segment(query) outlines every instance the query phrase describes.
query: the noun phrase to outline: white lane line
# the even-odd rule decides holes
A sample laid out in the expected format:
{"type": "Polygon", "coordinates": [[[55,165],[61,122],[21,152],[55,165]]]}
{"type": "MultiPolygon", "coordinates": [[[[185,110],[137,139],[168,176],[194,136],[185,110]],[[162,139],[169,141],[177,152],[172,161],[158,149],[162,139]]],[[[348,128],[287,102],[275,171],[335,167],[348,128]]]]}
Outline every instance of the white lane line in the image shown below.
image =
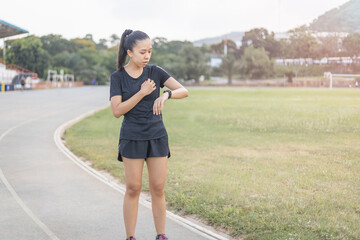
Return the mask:
{"type": "MultiPolygon", "coordinates": [[[[61,138],[66,130],[67,129],[76,123],[89,116],[110,106],[108,104],[101,107],[83,114],[59,126],[54,133],[54,140],[59,149],[71,160],[82,169],[97,179],[123,194],[125,194],[126,188],[111,180],[95,169],[88,165],[69,150],[63,143],[61,138]]],[[[215,240],[226,240],[228,239],[203,227],[171,212],[167,210],[166,213],[168,217],[177,223],[194,232],[208,239],[215,240]]],[[[151,204],[144,196],[140,195],[139,203],[151,210],[152,209],[151,204]]]]}
{"type": "Polygon", "coordinates": [[[32,120],[28,120],[21,123],[7,130],[2,134],[1,133],[0,140],[0,141],[10,132],[19,127],[25,124],[34,120],[35,119],[30,119],[32,120]]]}
{"type": "Polygon", "coordinates": [[[7,180],[2,171],[0,167],[0,178],[1,180],[4,184],[15,200],[28,215],[52,240],[59,240],[56,236],[43,222],[39,220],[36,216],[26,205],[17,194],[11,185],[7,180]]]}
{"type": "MultiPolygon", "coordinates": [[[[59,240],[56,236],[43,222],[39,220],[36,216],[26,205],[21,199],[16,192],[9,182],[7,180],[0,167],[0,178],[1,180],[4,184],[15,200],[27,214],[52,240],[59,240]]],[[[3,133],[0,137],[0,141],[9,133],[15,129],[21,126],[37,119],[39,119],[37,118],[35,119],[31,119],[23,122],[9,129],[3,133]]],[[[48,114],[41,117],[43,117],[51,114],[48,114]]]]}

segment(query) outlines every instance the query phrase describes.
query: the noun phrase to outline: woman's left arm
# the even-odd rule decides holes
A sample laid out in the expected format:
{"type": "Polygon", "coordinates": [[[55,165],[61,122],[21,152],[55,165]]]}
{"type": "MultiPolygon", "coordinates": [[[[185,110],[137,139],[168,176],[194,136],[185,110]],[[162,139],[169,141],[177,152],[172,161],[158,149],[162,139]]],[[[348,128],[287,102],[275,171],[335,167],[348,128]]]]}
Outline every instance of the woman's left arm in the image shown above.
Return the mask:
{"type": "MultiPolygon", "coordinates": [[[[188,90],[172,77],[171,77],[164,82],[164,86],[165,86],[171,90],[171,99],[179,99],[184,98],[189,96],[188,90]]],[[[166,92],[156,99],[153,106],[153,113],[158,116],[161,112],[163,108],[165,101],[167,101],[170,94],[166,92]]]]}
{"type": "MultiPolygon", "coordinates": [[[[169,78],[169,79],[164,82],[164,85],[171,90],[172,93],[171,98],[174,99],[179,99],[184,98],[189,96],[188,90],[184,87],[177,81],[172,77],[169,78]]],[[[169,94],[167,93],[163,94],[166,95],[166,99],[167,99],[169,94]]]]}

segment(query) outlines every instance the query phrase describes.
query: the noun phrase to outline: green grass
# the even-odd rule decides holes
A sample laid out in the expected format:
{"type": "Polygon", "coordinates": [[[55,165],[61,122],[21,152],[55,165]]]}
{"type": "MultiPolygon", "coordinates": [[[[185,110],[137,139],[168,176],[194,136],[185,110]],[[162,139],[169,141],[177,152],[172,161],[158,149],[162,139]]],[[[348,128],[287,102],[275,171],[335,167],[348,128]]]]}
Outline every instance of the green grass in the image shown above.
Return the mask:
{"type": "MultiPolygon", "coordinates": [[[[190,98],[166,101],[163,117],[169,136],[169,142],[172,156],[169,160],[167,180],[165,190],[168,208],[180,214],[192,214],[218,229],[226,230],[232,237],[250,239],[360,239],[360,91],[353,89],[260,89],[234,88],[189,88],[190,98]]],[[[66,134],[67,144],[74,153],[92,161],[95,167],[106,170],[124,182],[123,164],[116,160],[118,139],[122,119],[115,119],[108,108],[78,123],[69,129],[66,134]]],[[[144,167],[143,190],[149,192],[146,167],[144,167]]]]}

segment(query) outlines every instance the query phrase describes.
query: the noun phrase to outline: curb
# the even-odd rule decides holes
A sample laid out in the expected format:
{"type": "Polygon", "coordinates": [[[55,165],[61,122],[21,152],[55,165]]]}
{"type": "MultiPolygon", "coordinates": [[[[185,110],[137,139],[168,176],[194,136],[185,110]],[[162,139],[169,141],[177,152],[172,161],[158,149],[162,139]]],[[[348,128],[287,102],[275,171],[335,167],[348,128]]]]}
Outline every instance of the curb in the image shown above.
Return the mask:
{"type": "MultiPolygon", "coordinates": [[[[54,133],[54,140],[58,148],[71,160],[82,169],[91,175],[107,185],[111,187],[120,193],[125,194],[126,188],[115,181],[107,177],[81,160],[66,147],[63,142],[62,137],[66,130],[76,123],[89,116],[110,106],[111,105],[107,104],[103,106],[87,112],[71,120],[64,123],[58,127],[54,133]]],[[[225,240],[230,239],[224,237],[197,224],[190,221],[171,212],[166,209],[166,216],[177,223],[194,232],[208,239],[215,240],[225,240]]],[[[151,210],[151,201],[147,200],[144,194],[140,194],[139,203],[151,210]]]]}

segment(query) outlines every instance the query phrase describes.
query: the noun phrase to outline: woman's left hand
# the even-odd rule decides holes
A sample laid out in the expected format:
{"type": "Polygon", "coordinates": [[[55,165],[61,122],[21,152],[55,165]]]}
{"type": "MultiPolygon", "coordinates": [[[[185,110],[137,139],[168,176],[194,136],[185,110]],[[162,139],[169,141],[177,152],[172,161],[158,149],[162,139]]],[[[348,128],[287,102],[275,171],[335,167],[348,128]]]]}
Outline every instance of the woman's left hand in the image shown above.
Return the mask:
{"type": "Polygon", "coordinates": [[[164,93],[166,94],[163,94],[154,101],[153,109],[153,113],[156,115],[162,114],[161,113],[161,112],[164,106],[165,101],[168,99],[168,93],[164,93]]]}

